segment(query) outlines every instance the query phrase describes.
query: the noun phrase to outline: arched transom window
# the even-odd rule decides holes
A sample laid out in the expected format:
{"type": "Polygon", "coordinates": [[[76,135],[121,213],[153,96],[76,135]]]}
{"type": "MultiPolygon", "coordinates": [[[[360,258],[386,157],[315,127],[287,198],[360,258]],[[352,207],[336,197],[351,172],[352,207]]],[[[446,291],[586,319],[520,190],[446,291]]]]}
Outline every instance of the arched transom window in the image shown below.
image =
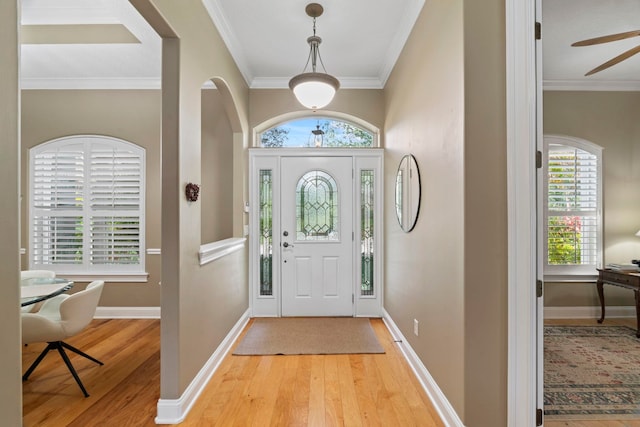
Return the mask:
{"type": "Polygon", "coordinates": [[[266,130],[258,135],[259,142],[261,147],[272,148],[303,147],[316,147],[347,148],[370,147],[375,146],[373,133],[353,123],[332,118],[320,118],[315,117],[298,119],[282,123],[266,130]]]}

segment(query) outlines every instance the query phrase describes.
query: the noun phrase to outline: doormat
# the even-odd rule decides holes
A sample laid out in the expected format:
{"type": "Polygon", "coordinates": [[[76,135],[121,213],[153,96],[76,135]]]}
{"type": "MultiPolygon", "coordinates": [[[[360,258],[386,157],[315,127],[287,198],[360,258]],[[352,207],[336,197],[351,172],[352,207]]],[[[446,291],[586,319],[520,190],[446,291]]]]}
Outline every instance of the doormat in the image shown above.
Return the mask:
{"type": "Polygon", "coordinates": [[[285,355],[385,353],[378,340],[368,318],[328,318],[324,317],[302,318],[255,318],[240,343],[233,352],[233,355],[285,355]]]}
{"type": "Polygon", "coordinates": [[[603,420],[640,418],[640,339],[636,338],[634,329],[624,326],[544,326],[544,414],[548,420],[603,420]]]}

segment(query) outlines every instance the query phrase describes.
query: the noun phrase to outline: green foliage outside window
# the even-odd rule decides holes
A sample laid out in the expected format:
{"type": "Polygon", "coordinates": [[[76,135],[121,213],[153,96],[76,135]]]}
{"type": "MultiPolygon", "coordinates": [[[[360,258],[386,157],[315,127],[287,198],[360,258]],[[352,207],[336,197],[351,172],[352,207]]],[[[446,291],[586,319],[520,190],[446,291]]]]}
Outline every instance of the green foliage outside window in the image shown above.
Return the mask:
{"type": "Polygon", "coordinates": [[[548,264],[553,265],[560,265],[581,264],[581,243],[582,238],[581,231],[581,217],[550,217],[548,221],[548,264]]]}
{"type": "Polygon", "coordinates": [[[262,133],[261,138],[261,144],[263,147],[276,148],[283,147],[288,138],[290,130],[282,127],[274,127],[262,133]]]}

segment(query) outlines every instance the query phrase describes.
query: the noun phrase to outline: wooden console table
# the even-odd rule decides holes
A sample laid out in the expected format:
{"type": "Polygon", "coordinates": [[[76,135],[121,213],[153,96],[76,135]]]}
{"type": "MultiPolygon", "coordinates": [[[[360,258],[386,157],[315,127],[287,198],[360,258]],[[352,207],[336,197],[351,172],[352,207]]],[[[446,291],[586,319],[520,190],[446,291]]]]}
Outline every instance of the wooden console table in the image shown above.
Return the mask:
{"type": "Polygon", "coordinates": [[[599,275],[596,284],[601,306],[601,316],[597,323],[602,323],[605,317],[604,284],[608,284],[621,287],[632,290],[634,291],[636,310],[637,326],[636,337],[640,338],[640,273],[631,272],[608,269],[598,269],[599,275]]]}

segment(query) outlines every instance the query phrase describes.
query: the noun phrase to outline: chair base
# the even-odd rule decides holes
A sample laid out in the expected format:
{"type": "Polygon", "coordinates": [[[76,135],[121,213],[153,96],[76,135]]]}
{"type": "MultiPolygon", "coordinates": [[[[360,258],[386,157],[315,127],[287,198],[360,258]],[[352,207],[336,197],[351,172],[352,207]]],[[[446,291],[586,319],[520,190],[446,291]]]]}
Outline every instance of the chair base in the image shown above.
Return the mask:
{"type": "Polygon", "coordinates": [[[90,397],[86,390],[77,373],[70,361],[64,349],[65,348],[82,356],[100,365],[104,365],[102,362],[74,347],[62,341],[57,341],[53,342],[49,342],[48,345],[23,375],[22,380],[26,381],[31,374],[50,350],[57,350],[82,391],[85,397],[90,397]]]}

